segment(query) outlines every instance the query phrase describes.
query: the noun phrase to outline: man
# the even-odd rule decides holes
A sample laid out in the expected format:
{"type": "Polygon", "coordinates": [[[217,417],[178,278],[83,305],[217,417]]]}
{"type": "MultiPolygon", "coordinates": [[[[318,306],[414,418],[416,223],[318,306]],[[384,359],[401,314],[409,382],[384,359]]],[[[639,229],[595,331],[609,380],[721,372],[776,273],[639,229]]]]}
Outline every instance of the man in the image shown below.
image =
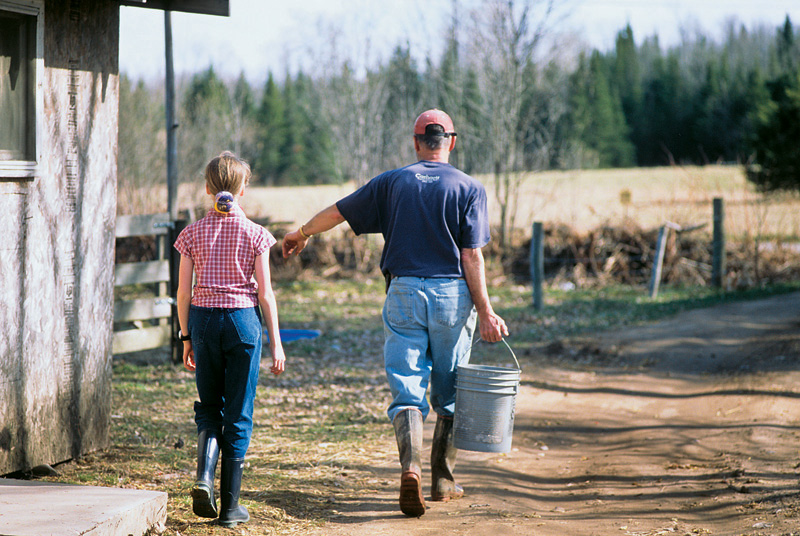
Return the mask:
{"type": "Polygon", "coordinates": [[[437,416],[431,454],[432,485],[431,500],[446,501],[463,496],[463,489],[455,483],[453,472],[457,450],[453,445],[453,418],[455,402],[455,372],[458,364],[468,359],[477,317],[481,336],[486,341],[497,342],[509,334],[505,322],[493,310],[488,297],[481,249],[490,239],[485,188],[480,183],[449,164],[449,156],[455,146],[456,134],[452,121],[445,112],[434,109],[423,112],[415,121],[413,142],[419,162],[382,173],[353,193],[325,209],[295,231],[286,235],[283,244],[283,257],[299,253],[306,245],[309,238],[347,221],[355,233],[382,233],[385,240],[380,266],[387,279],[387,295],[383,311],[385,339],[384,352],[385,367],[393,398],[387,413],[394,426],[402,469],[400,496],[400,508],[407,516],[419,517],[425,513],[421,476],[422,424],[429,411],[426,392],[430,382],[430,399],[437,416]]]}

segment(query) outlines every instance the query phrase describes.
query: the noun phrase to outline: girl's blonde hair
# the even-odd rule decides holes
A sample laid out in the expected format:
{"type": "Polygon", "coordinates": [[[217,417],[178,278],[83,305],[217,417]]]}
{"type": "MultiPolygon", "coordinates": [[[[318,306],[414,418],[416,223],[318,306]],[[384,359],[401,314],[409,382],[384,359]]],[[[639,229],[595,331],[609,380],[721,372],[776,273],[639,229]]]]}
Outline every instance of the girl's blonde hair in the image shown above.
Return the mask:
{"type": "Polygon", "coordinates": [[[212,195],[215,195],[222,191],[230,192],[235,196],[239,194],[244,186],[248,185],[251,175],[251,169],[247,162],[229,151],[225,151],[210,161],[206,167],[205,174],[205,181],[212,195]]]}

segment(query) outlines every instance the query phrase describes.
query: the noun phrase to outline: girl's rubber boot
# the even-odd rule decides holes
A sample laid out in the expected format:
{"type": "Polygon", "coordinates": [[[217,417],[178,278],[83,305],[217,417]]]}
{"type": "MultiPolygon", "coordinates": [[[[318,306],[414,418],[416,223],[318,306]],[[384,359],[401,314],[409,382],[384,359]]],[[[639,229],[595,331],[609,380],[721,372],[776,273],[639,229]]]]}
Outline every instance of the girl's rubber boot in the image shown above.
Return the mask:
{"type": "Polygon", "coordinates": [[[435,427],[431,452],[431,465],[432,477],[431,500],[444,502],[462,497],[464,493],[463,488],[455,482],[453,473],[458,450],[453,445],[453,419],[439,416],[435,427]]]}
{"type": "Polygon", "coordinates": [[[422,492],[421,469],[421,461],[423,422],[422,414],[418,410],[410,409],[403,411],[396,415],[393,421],[402,470],[399,501],[401,511],[406,515],[412,517],[420,517],[425,513],[426,507],[422,492]]]}
{"type": "Polygon", "coordinates": [[[248,522],[250,518],[248,511],[244,506],[238,504],[244,465],[244,458],[233,458],[227,459],[223,456],[221,468],[221,486],[220,493],[221,505],[218,522],[222,526],[228,528],[234,527],[238,524],[248,522]]]}
{"type": "Polygon", "coordinates": [[[193,500],[193,512],[198,516],[206,518],[216,518],[218,513],[214,490],[215,473],[219,455],[218,435],[215,431],[203,430],[198,434],[198,453],[196,482],[191,491],[191,496],[193,500]]]}

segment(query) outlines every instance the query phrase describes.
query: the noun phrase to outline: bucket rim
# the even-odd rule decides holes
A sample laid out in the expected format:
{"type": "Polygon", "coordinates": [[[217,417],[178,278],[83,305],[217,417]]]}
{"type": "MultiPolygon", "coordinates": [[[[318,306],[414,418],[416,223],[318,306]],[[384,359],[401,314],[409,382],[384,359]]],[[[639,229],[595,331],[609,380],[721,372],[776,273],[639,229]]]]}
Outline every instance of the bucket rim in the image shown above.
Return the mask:
{"type": "Polygon", "coordinates": [[[487,382],[465,381],[456,382],[456,387],[462,386],[465,387],[470,387],[483,386],[492,388],[513,387],[517,387],[520,383],[516,381],[503,381],[487,382]]]}
{"type": "Polygon", "coordinates": [[[468,364],[461,364],[457,366],[457,371],[463,369],[466,371],[473,370],[473,371],[496,372],[503,373],[508,375],[513,374],[521,375],[521,369],[517,368],[495,366],[491,365],[484,365],[472,364],[466,363],[468,364]]]}
{"type": "Polygon", "coordinates": [[[481,395],[493,395],[514,396],[518,395],[518,390],[516,386],[512,387],[498,387],[491,389],[480,389],[469,387],[461,386],[457,386],[457,392],[468,392],[477,393],[481,395]]]}

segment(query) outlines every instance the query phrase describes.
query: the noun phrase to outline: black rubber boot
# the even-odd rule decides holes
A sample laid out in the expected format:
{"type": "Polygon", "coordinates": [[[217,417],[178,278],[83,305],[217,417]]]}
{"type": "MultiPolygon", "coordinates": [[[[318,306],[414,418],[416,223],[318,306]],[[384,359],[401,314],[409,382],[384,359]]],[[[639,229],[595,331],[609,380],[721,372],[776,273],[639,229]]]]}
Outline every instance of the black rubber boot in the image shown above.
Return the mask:
{"type": "Polygon", "coordinates": [[[227,459],[223,456],[221,468],[221,484],[220,493],[221,505],[219,517],[219,524],[224,527],[230,528],[234,527],[238,524],[248,522],[250,519],[249,513],[245,507],[238,504],[244,465],[244,458],[233,458],[227,459]]]}
{"type": "Polygon", "coordinates": [[[210,429],[199,432],[197,450],[198,454],[196,484],[191,491],[193,502],[193,512],[200,517],[211,518],[216,518],[218,514],[214,491],[214,482],[219,453],[218,434],[210,429]]]}
{"type": "Polygon", "coordinates": [[[419,517],[425,513],[426,506],[422,492],[421,469],[421,459],[423,428],[423,421],[422,414],[416,410],[410,409],[403,411],[395,416],[393,423],[397,442],[402,471],[399,502],[401,510],[406,516],[419,517]]]}
{"type": "Polygon", "coordinates": [[[436,501],[446,501],[463,497],[464,492],[462,487],[456,484],[453,473],[458,450],[453,445],[453,419],[439,416],[435,427],[431,452],[431,465],[432,477],[431,500],[436,501]]]}

